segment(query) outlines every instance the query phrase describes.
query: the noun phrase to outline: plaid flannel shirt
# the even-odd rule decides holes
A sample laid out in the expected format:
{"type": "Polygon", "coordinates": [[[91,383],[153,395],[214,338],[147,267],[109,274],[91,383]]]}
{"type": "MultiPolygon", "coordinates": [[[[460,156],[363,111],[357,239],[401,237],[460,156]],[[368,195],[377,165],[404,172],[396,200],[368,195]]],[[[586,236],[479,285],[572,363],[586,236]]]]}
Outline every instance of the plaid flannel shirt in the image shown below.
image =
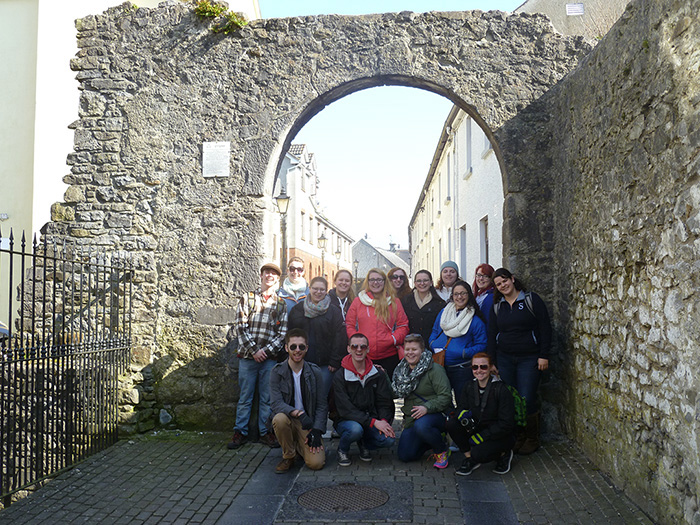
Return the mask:
{"type": "Polygon", "coordinates": [[[279,297],[273,292],[266,302],[264,299],[260,288],[255,291],[242,297],[237,308],[236,324],[238,343],[238,358],[252,359],[254,353],[261,349],[265,351],[268,358],[276,357],[284,348],[284,339],[287,329],[287,311],[285,301],[279,297]]]}

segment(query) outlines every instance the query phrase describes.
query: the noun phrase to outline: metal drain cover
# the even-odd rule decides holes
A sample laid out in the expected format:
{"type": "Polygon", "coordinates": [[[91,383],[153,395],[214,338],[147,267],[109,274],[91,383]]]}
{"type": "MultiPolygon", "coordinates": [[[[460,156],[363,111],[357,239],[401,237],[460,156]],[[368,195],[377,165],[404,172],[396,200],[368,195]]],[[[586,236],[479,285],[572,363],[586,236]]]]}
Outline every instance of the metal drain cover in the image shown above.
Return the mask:
{"type": "Polygon", "coordinates": [[[302,494],[298,497],[298,503],[306,508],[324,512],[346,512],[361,511],[375,508],[385,504],[389,499],[389,494],[378,488],[350,483],[342,483],[335,485],[315,488],[302,494]]]}

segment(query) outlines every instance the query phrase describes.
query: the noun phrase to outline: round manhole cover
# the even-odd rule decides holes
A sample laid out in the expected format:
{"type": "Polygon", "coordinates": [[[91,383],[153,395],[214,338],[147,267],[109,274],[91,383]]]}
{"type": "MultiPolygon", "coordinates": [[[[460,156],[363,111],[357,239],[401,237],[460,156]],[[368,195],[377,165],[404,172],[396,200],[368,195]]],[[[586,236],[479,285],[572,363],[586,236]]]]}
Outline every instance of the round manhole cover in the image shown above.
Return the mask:
{"type": "Polygon", "coordinates": [[[377,488],[359,485],[352,483],[344,483],[337,485],[317,488],[307,491],[298,498],[299,504],[306,508],[324,512],[347,512],[367,510],[381,506],[389,500],[389,494],[377,488]]]}

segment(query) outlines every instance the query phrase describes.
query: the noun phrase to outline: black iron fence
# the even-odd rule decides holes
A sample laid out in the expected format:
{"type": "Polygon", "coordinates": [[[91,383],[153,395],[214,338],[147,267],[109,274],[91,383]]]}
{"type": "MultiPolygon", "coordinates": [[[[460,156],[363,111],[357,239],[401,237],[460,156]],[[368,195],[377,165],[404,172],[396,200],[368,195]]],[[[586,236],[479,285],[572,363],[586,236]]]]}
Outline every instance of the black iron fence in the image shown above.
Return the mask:
{"type": "Polygon", "coordinates": [[[0,370],[0,454],[2,461],[0,492],[7,506],[11,494],[56,473],[113,444],[117,439],[119,376],[125,372],[130,357],[131,325],[132,267],[127,257],[82,247],[33,242],[28,247],[24,235],[18,243],[11,232],[0,248],[0,370]]]}

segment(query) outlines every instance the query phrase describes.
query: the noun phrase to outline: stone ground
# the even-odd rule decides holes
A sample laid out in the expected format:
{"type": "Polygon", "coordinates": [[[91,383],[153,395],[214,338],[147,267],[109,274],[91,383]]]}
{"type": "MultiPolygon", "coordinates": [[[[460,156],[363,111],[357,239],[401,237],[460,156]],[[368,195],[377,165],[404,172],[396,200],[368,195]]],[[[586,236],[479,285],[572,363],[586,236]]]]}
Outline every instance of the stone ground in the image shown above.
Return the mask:
{"type": "Polygon", "coordinates": [[[427,456],[411,464],[399,463],[393,451],[375,451],[372,463],[359,462],[355,449],[351,449],[352,467],[338,467],[335,453],[337,440],[326,440],[327,462],[324,470],[313,472],[300,465],[285,475],[274,474],[274,467],[281,457],[281,450],[250,443],[233,452],[225,448],[230,435],[215,433],[183,433],[168,430],[122,441],[62,474],[32,494],[0,512],[0,524],[67,524],[84,523],[117,524],[299,524],[311,522],[468,524],[649,524],[653,523],[624,494],[611,485],[574,445],[567,441],[548,441],[532,456],[516,456],[511,472],[502,476],[492,473],[493,464],[484,464],[469,477],[455,476],[456,459],[446,470],[436,470],[427,456]],[[380,505],[368,510],[351,508],[360,503],[380,505]],[[335,508],[313,508],[333,500],[335,508]]]}

